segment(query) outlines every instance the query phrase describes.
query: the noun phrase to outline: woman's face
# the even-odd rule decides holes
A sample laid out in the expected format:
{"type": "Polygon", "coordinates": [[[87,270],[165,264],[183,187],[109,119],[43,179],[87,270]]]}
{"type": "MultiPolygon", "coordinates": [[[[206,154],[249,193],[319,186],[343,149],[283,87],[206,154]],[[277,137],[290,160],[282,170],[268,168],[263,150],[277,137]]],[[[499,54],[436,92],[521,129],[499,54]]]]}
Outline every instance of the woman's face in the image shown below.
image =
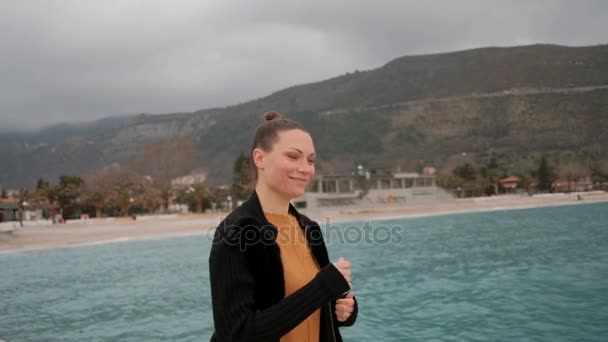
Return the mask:
{"type": "Polygon", "coordinates": [[[304,194],[306,186],[315,174],[315,151],[313,142],[311,137],[308,133],[298,129],[278,132],[278,140],[273,146],[271,151],[267,152],[260,149],[255,149],[253,153],[254,161],[258,170],[258,181],[264,182],[269,189],[279,194],[288,199],[296,198],[304,194]]]}

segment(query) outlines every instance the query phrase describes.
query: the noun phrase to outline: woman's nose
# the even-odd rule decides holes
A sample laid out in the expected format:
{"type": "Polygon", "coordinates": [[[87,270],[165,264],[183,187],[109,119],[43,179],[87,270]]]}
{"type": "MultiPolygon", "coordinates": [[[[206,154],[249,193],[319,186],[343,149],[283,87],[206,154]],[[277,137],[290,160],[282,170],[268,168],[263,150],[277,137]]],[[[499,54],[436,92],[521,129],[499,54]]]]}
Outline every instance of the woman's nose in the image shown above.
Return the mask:
{"type": "Polygon", "coordinates": [[[309,173],[313,172],[314,168],[314,165],[311,165],[307,160],[303,160],[305,161],[298,163],[298,171],[304,173],[309,173]]]}

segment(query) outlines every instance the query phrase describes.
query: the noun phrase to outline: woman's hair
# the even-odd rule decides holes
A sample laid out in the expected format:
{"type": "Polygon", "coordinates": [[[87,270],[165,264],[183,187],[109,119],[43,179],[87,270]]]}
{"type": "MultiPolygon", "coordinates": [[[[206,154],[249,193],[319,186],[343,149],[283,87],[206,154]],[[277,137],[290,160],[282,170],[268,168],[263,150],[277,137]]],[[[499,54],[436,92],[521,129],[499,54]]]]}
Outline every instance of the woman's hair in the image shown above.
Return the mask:
{"type": "MultiPolygon", "coordinates": [[[[266,152],[272,151],[274,145],[278,140],[278,134],[283,131],[287,131],[297,129],[309,133],[305,128],[295,121],[288,119],[282,114],[274,111],[263,113],[264,122],[258,126],[255,132],[249,156],[251,158],[255,149],[258,148],[266,152]]],[[[254,188],[257,181],[257,168],[252,160],[250,162],[252,175],[251,179],[252,181],[249,187],[254,188]]]]}

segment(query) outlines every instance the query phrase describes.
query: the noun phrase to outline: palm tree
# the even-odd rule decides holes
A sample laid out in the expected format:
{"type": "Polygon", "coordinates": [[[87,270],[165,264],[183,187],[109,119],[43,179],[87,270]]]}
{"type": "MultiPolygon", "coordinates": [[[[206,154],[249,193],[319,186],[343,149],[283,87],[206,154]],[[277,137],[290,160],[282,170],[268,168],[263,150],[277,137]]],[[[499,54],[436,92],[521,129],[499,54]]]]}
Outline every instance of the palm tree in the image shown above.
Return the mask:
{"type": "Polygon", "coordinates": [[[166,184],[161,184],[159,187],[159,196],[161,200],[162,208],[163,213],[167,213],[168,209],[173,193],[173,191],[170,184],[168,183],[164,183],[166,184]]]}
{"type": "Polygon", "coordinates": [[[41,203],[41,208],[51,215],[51,218],[54,222],[54,211],[58,206],[57,199],[58,201],[58,194],[57,187],[47,182],[39,180],[37,187],[37,196],[41,203]]]}
{"type": "Polygon", "coordinates": [[[25,206],[26,206],[27,202],[31,196],[30,190],[27,188],[21,188],[18,193],[17,195],[18,205],[19,216],[20,226],[23,227],[23,222],[25,206]]]}
{"type": "Polygon", "coordinates": [[[101,218],[102,211],[105,207],[108,196],[108,193],[102,189],[96,188],[94,189],[90,189],[87,191],[86,198],[87,202],[91,205],[96,208],[96,218],[101,218]]]}
{"type": "Polygon", "coordinates": [[[129,211],[131,207],[132,207],[134,203],[134,199],[132,194],[129,190],[119,189],[115,194],[115,202],[120,209],[123,216],[129,216],[129,211]]]}
{"type": "Polygon", "coordinates": [[[141,196],[141,202],[146,210],[150,213],[154,213],[161,205],[161,201],[159,192],[155,188],[148,187],[141,196]]]}
{"type": "Polygon", "coordinates": [[[196,207],[196,212],[201,214],[202,210],[203,201],[211,197],[212,195],[207,186],[203,183],[196,183],[189,187],[187,192],[191,194],[194,200],[196,207]]]}

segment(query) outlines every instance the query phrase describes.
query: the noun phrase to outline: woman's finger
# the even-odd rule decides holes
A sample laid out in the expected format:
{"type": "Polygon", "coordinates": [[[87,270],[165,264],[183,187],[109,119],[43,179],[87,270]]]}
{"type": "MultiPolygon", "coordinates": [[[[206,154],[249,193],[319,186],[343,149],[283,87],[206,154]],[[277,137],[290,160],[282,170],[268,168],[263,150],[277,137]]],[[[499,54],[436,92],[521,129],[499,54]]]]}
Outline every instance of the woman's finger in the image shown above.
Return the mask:
{"type": "Polygon", "coordinates": [[[337,303],[335,307],[336,309],[336,313],[340,312],[344,313],[342,312],[350,313],[354,311],[354,306],[350,305],[338,304],[337,303]]]}
{"type": "Polygon", "coordinates": [[[349,313],[353,312],[354,308],[352,307],[346,306],[342,306],[340,310],[340,312],[345,313],[349,313]]]}
{"type": "Polygon", "coordinates": [[[349,306],[354,306],[354,301],[355,300],[346,298],[347,299],[338,299],[336,302],[336,304],[339,304],[349,306]]]}
{"type": "Polygon", "coordinates": [[[354,298],[350,297],[343,297],[345,298],[340,298],[335,301],[338,303],[353,303],[354,305],[354,298]]]}

